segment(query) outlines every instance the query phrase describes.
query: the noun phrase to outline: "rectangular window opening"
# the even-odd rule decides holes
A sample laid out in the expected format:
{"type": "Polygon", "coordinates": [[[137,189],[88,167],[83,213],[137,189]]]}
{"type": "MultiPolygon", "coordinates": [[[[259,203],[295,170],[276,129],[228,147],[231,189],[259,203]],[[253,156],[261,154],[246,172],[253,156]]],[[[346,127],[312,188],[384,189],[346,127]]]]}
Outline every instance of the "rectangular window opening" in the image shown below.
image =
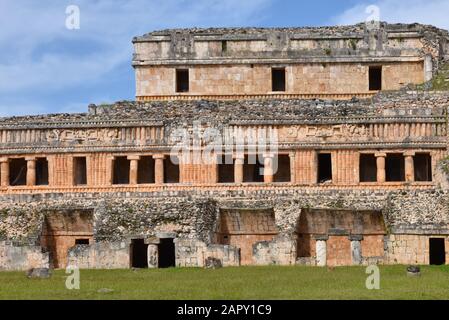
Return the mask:
{"type": "Polygon", "coordinates": [[[234,173],[234,160],[232,156],[233,155],[227,155],[219,158],[218,169],[218,183],[233,183],[235,182],[234,173]]]}
{"type": "Polygon", "coordinates": [[[264,164],[260,162],[264,160],[260,156],[254,155],[245,155],[243,171],[243,182],[248,183],[259,183],[264,182],[264,164]]]}
{"type": "Polygon", "coordinates": [[[282,183],[291,182],[291,174],[290,159],[289,155],[278,155],[277,160],[277,168],[273,168],[275,169],[274,176],[274,182],[278,182],[282,183]]]}
{"type": "Polygon", "coordinates": [[[285,92],[286,90],[286,73],[285,68],[273,68],[272,71],[272,91],[275,92],[285,92]]]}
{"type": "Polygon", "coordinates": [[[405,160],[403,154],[388,154],[386,158],[386,181],[389,182],[401,182],[405,181],[405,160]]]}
{"type": "Polygon", "coordinates": [[[87,162],[86,157],[74,157],[73,159],[73,163],[74,171],[73,169],[74,179],[74,185],[78,186],[79,185],[87,185],[87,162]]]}
{"type": "Polygon", "coordinates": [[[323,153],[318,155],[318,183],[328,183],[332,182],[332,155],[329,153],[323,153]]]}
{"type": "Polygon", "coordinates": [[[369,67],[369,90],[372,91],[377,91],[382,90],[382,67],[380,66],[373,66],[369,67]]]}
{"type": "Polygon", "coordinates": [[[181,93],[185,92],[189,92],[189,70],[187,69],[177,69],[176,72],[176,92],[181,93]]]}
{"type": "Polygon", "coordinates": [[[361,154],[360,157],[360,166],[359,170],[360,176],[360,182],[376,182],[377,180],[377,167],[376,158],[374,154],[361,154]]]}
{"type": "Polygon", "coordinates": [[[75,239],[75,245],[89,245],[89,239],[75,239]]]}
{"type": "Polygon", "coordinates": [[[25,159],[26,158],[18,158],[16,159],[10,159],[9,168],[9,176],[10,180],[9,182],[10,186],[21,186],[26,185],[27,167],[27,163],[25,159]]]}
{"type": "Polygon", "coordinates": [[[179,160],[177,157],[172,161],[171,157],[167,157],[164,161],[164,182],[167,183],[172,183],[172,184],[181,182],[180,181],[180,171],[179,160]]]}
{"type": "Polygon", "coordinates": [[[49,184],[48,166],[48,162],[47,158],[37,158],[36,161],[36,185],[40,185],[40,186],[49,184]]]}
{"type": "Polygon", "coordinates": [[[138,166],[138,184],[154,184],[155,182],[155,161],[152,156],[142,156],[139,161],[138,166]]]}
{"type": "Polygon", "coordinates": [[[121,157],[116,157],[114,160],[113,173],[113,184],[129,184],[130,163],[130,159],[129,161],[126,156],[119,156],[121,157]]]}
{"type": "Polygon", "coordinates": [[[432,181],[432,161],[430,153],[417,153],[414,157],[414,163],[415,181],[430,182],[432,181]]]}

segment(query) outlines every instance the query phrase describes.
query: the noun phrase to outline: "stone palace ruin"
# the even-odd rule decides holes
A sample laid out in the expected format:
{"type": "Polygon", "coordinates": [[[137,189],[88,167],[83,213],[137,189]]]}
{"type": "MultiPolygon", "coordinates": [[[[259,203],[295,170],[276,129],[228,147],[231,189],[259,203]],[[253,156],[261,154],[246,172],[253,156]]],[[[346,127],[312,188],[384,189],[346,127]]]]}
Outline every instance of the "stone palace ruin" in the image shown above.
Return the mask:
{"type": "Polygon", "coordinates": [[[136,101],[123,101],[110,105],[90,105],[86,114],[60,114],[0,118],[0,270],[24,270],[37,267],[124,268],[203,267],[211,257],[225,266],[256,265],[286,265],[335,266],[381,264],[445,264],[449,262],[449,229],[448,90],[449,33],[431,26],[382,23],[377,30],[364,25],[312,28],[277,28],[187,29],[156,31],[133,39],[135,51],[133,61],[136,77],[136,101]],[[208,155],[193,161],[188,153],[206,154],[207,132],[211,130],[219,137],[232,136],[238,141],[217,143],[208,155]],[[172,150],[184,137],[175,132],[203,138],[186,153],[173,157],[172,150]],[[276,137],[269,150],[259,151],[262,140],[250,138],[254,132],[276,132],[276,137]]]}

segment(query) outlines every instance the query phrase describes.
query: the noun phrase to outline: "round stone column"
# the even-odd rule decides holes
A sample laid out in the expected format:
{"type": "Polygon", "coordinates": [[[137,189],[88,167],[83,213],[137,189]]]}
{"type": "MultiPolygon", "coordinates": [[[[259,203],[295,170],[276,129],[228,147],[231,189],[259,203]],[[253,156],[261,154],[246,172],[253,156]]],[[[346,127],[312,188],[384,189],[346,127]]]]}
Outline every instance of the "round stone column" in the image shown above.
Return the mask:
{"type": "Polygon", "coordinates": [[[138,183],[138,163],[140,159],[140,156],[128,156],[127,159],[130,160],[130,166],[129,181],[131,185],[137,185],[138,183]]]}
{"type": "Polygon", "coordinates": [[[155,166],[154,170],[155,170],[154,174],[155,178],[155,184],[160,185],[164,184],[164,163],[165,155],[160,154],[158,155],[154,155],[153,158],[155,161],[155,166]]]}
{"type": "Polygon", "coordinates": [[[26,186],[35,186],[36,184],[36,158],[32,157],[31,157],[25,159],[27,162],[26,186]]]}
{"type": "Polygon", "coordinates": [[[7,158],[0,158],[0,172],[1,186],[8,186],[9,184],[9,159],[7,158]]]}
{"type": "Polygon", "coordinates": [[[148,244],[147,254],[148,260],[148,268],[158,268],[158,244],[156,244],[150,243],[152,244],[148,244]]]}
{"type": "Polygon", "coordinates": [[[386,157],[386,153],[376,153],[375,155],[376,159],[377,169],[377,182],[380,183],[384,183],[386,180],[386,171],[385,167],[386,157]]]}
{"type": "Polygon", "coordinates": [[[234,179],[235,183],[243,183],[243,175],[244,159],[244,155],[237,155],[235,156],[234,171],[234,179]]]}
{"type": "Polygon", "coordinates": [[[415,154],[415,152],[409,151],[404,153],[405,161],[405,178],[406,182],[412,182],[415,180],[414,177],[414,160],[413,158],[415,154]]]}

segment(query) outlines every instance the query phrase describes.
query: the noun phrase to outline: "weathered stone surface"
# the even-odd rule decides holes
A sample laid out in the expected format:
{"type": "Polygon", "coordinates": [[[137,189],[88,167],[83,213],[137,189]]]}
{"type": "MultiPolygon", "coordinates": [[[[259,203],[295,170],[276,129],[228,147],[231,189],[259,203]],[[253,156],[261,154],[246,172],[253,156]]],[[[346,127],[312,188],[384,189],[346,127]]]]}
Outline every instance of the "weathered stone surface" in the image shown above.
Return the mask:
{"type": "Polygon", "coordinates": [[[222,268],[223,266],[221,260],[211,257],[207,257],[205,261],[205,266],[203,266],[207,269],[215,269],[222,268]]]}
{"type": "Polygon", "coordinates": [[[51,270],[48,268],[34,268],[27,271],[27,277],[30,278],[44,278],[42,279],[50,278],[51,276],[51,270]]]}

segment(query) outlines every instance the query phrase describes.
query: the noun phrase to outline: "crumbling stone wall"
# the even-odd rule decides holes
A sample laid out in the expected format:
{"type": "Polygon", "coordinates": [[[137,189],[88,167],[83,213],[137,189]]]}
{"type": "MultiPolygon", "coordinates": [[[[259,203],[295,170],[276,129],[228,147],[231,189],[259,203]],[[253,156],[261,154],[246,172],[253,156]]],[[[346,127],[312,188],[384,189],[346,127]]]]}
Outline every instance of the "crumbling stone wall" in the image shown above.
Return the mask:
{"type": "Polygon", "coordinates": [[[40,246],[20,245],[5,241],[0,241],[0,270],[10,271],[14,271],[27,270],[33,268],[49,268],[49,254],[42,252],[42,248],[40,246]]]}

